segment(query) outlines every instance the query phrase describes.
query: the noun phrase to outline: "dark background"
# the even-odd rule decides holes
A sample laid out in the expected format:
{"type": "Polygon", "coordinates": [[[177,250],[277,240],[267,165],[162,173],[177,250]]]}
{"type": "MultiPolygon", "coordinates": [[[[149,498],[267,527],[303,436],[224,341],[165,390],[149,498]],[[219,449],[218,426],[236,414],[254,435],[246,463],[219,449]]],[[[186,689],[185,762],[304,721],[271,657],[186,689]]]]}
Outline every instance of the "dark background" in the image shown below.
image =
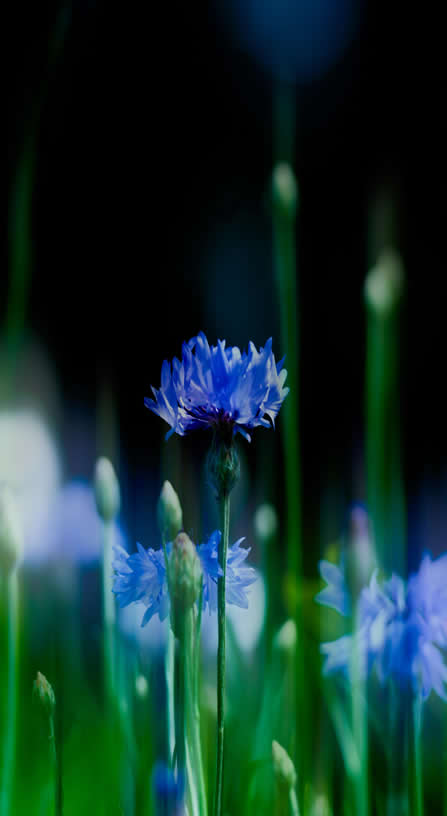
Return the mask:
{"type": "MultiPolygon", "coordinates": [[[[279,82],[272,71],[233,41],[212,3],[141,5],[79,2],[64,10],[60,5],[17,2],[10,28],[9,77],[11,96],[9,171],[10,192],[26,139],[36,138],[31,218],[32,270],[26,319],[27,332],[43,343],[55,368],[63,403],[62,438],[66,438],[67,473],[88,476],[95,452],[83,459],[69,437],[80,415],[95,418],[100,385],[106,381],[116,400],[121,452],[128,473],[127,498],[131,527],[144,493],[144,474],[159,466],[164,426],[143,408],[143,397],[159,380],[162,359],[180,353],[181,342],[203,329],[213,343],[218,336],[244,347],[250,338],[259,346],[271,335],[280,358],[277,302],[273,274],[269,185],[274,153],[273,103],[279,82]]],[[[298,239],[301,365],[301,414],[304,521],[317,537],[322,498],[330,484],[340,484],[346,503],[360,497],[356,477],[362,458],[365,327],[362,284],[371,261],[371,202],[381,185],[393,190],[397,223],[395,239],[406,266],[407,289],[402,317],[401,410],[406,485],[410,506],[427,483],[439,492],[447,455],[445,423],[445,263],[443,249],[445,206],[445,132],[440,121],[444,81],[438,22],[426,6],[366,1],[354,38],[325,71],[286,85],[296,100],[296,147],[294,159],[299,187],[298,239]]],[[[7,295],[7,275],[2,277],[2,303],[7,295]]]]}

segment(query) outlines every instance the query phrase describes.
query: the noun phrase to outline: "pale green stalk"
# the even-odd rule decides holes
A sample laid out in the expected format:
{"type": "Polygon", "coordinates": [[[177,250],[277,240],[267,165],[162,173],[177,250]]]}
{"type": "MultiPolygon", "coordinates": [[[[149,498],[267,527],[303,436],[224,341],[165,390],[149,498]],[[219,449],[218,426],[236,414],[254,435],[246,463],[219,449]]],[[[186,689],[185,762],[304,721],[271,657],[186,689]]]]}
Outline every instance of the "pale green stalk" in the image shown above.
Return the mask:
{"type": "Polygon", "coordinates": [[[216,778],[214,812],[215,816],[221,816],[222,812],[223,778],[224,729],[225,664],[226,607],[226,566],[229,537],[230,502],[229,493],[225,492],[220,496],[219,501],[221,536],[218,553],[218,560],[223,572],[218,581],[218,644],[217,667],[217,745],[216,778]]]}
{"type": "Polygon", "coordinates": [[[2,769],[0,795],[0,816],[13,816],[12,799],[14,779],[17,720],[17,690],[19,681],[18,674],[18,578],[16,569],[13,569],[8,577],[6,582],[7,602],[7,621],[8,625],[7,642],[7,679],[6,712],[4,729],[2,769]]]}
{"type": "Polygon", "coordinates": [[[187,734],[190,764],[189,789],[194,792],[194,799],[197,803],[197,812],[199,816],[207,816],[207,802],[204,777],[200,731],[200,719],[198,671],[198,659],[197,655],[199,647],[198,636],[200,632],[200,626],[195,619],[197,611],[193,608],[186,614],[185,627],[186,671],[186,715],[187,734]]]}
{"type": "Polygon", "coordinates": [[[300,816],[299,808],[298,803],[296,792],[292,786],[289,793],[289,798],[290,812],[291,816],[300,816]]]}
{"type": "Polygon", "coordinates": [[[103,592],[104,649],[104,668],[106,696],[109,704],[113,704],[116,693],[116,618],[115,597],[112,590],[113,584],[113,537],[114,533],[113,526],[113,521],[109,522],[104,522],[103,527],[104,538],[102,570],[103,592]]]}

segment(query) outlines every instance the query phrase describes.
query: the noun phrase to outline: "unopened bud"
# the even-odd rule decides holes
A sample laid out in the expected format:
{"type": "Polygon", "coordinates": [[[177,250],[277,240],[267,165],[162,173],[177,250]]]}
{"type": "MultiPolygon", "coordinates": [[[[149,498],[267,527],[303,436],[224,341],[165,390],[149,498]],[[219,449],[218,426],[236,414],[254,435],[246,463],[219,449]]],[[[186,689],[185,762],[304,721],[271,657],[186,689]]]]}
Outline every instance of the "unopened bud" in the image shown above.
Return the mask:
{"type": "Polygon", "coordinates": [[[280,628],[275,635],[273,641],[273,648],[278,652],[287,655],[292,655],[295,651],[296,647],[297,633],[295,621],[292,619],[288,619],[280,628]]]}
{"type": "Polygon", "coordinates": [[[119,484],[112,464],[108,458],[100,457],[96,464],[94,482],[95,497],[98,513],[104,522],[111,522],[118,514],[120,506],[120,493],[119,484]]]}
{"type": "Polygon", "coordinates": [[[366,301],[371,310],[379,316],[384,317],[390,314],[397,304],[401,296],[404,283],[404,276],[403,265],[400,256],[395,250],[387,249],[380,256],[376,265],[371,269],[366,278],[365,283],[365,295],[366,301]]]}
{"type": "Polygon", "coordinates": [[[238,480],[240,475],[240,466],[238,453],[232,438],[232,429],[229,439],[224,439],[216,433],[208,457],[208,466],[211,482],[216,491],[216,496],[218,500],[222,499],[224,496],[228,496],[238,480]]]}
{"type": "Polygon", "coordinates": [[[295,787],[297,779],[294,765],[290,757],[284,748],[277,742],[274,741],[272,743],[272,752],[273,764],[275,776],[279,784],[284,785],[290,789],[295,787]]]}
{"type": "Polygon", "coordinates": [[[135,689],[137,694],[139,698],[143,699],[147,697],[148,691],[148,681],[144,675],[141,674],[136,677],[135,684],[135,689]]]}
{"type": "Polygon", "coordinates": [[[181,626],[185,614],[199,598],[203,579],[202,566],[194,544],[186,533],[182,532],[177,535],[173,543],[173,547],[169,559],[168,568],[169,588],[171,599],[171,619],[173,630],[178,638],[181,634],[181,626]]]}
{"type": "Polygon", "coordinates": [[[33,696],[42,706],[45,712],[48,716],[52,715],[54,710],[56,701],[53,689],[45,676],[39,671],[38,671],[33,687],[33,696]]]}
{"type": "Polygon", "coordinates": [[[272,185],[273,199],[276,206],[281,209],[284,214],[290,216],[294,216],[296,211],[297,201],[297,185],[294,173],[290,165],[284,161],[276,165],[273,171],[272,180],[272,185]]]}
{"type": "Polygon", "coordinates": [[[261,542],[265,541],[267,544],[276,536],[278,527],[278,521],[276,512],[274,508],[271,504],[266,503],[259,506],[254,515],[254,523],[255,535],[261,542]]]}
{"type": "Polygon", "coordinates": [[[183,524],[183,519],[182,510],[179,498],[171,483],[165,480],[161,491],[157,506],[157,519],[160,532],[165,542],[173,541],[176,535],[182,530],[183,524]]]}
{"type": "Polygon", "coordinates": [[[0,490],[0,573],[7,577],[15,567],[20,560],[23,549],[23,534],[19,516],[12,492],[7,486],[3,486],[0,490]]]}

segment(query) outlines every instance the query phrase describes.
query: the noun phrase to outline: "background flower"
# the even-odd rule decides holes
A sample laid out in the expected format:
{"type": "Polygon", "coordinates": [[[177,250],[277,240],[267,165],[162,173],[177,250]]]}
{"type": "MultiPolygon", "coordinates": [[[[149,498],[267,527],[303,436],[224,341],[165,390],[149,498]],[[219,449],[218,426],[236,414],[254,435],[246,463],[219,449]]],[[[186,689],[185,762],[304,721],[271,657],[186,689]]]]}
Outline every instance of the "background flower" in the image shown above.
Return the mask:
{"type": "MultiPolygon", "coordinates": [[[[137,543],[137,552],[129,555],[124,548],[119,546],[115,548],[114,567],[116,574],[113,590],[117,596],[120,607],[124,607],[134,602],[141,602],[147,607],[141,623],[142,627],[156,614],[164,621],[169,611],[169,599],[164,550],[145,549],[137,543]]],[[[247,589],[256,579],[256,574],[253,568],[243,565],[251,549],[240,548],[244,539],[240,539],[229,548],[227,558],[226,593],[227,603],[244,608],[248,607],[247,589]]],[[[218,576],[222,574],[222,570],[218,563],[218,549],[221,533],[216,529],[206,541],[197,548],[203,570],[203,610],[217,611],[217,586],[218,576]]],[[[169,557],[172,547],[171,541],[166,548],[169,557]]]]}
{"type": "MultiPolygon", "coordinates": [[[[339,671],[349,672],[353,659],[358,660],[360,669],[363,674],[375,667],[379,681],[383,686],[392,676],[402,687],[409,686],[426,700],[432,689],[443,699],[447,699],[447,668],[439,647],[447,647],[447,593],[446,589],[447,567],[447,554],[433,561],[428,554],[423,559],[418,572],[411,576],[407,584],[395,573],[386,581],[379,581],[377,569],[373,574],[368,585],[361,590],[356,609],[356,628],[353,634],[344,636],[334,641],[322,644],[321,651],[326,657],[323,673],[328,674],[339,671]]],[[[320,572],[329,585],[315,597],[318,602],[331,607],[346,615],[351,606],[351,598],[346,584],[343,564],[338,568],[326,562],[320,562],[320,572]]]]}

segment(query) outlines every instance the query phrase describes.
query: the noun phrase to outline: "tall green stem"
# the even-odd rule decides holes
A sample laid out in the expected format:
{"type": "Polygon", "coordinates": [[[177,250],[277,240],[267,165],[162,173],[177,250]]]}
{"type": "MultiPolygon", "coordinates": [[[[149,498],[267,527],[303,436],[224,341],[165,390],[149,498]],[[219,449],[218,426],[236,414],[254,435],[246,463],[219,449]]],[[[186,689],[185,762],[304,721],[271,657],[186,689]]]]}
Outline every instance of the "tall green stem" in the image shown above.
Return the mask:
{"type": "Polygon", "coordinates": [[[226,625],[226,564],[229,539],[230,501],[229,492],[221,492],[219,499],[219,505],[221,532],[218,555],[218,560],[223,572],[218,581],[218,644],[217,667],[217,754],[215,799],[214,816],[222,816],[223,770],[224,738],[224,706],[225,684],[225,647],[226,625]]]}
{"type": "Polygon", "coordinates": [[[6,705],[3,752],[3,767],[1,779],[0,798],[0,816],[9,816],[13,813],[11,804],[13,787],[16,739],[17,696],[18,674],[18,579],[17,572],[14,568],[7,580],[7,598],[8,620],[7,651],[7,675],[8,679],[6,705]]]}

